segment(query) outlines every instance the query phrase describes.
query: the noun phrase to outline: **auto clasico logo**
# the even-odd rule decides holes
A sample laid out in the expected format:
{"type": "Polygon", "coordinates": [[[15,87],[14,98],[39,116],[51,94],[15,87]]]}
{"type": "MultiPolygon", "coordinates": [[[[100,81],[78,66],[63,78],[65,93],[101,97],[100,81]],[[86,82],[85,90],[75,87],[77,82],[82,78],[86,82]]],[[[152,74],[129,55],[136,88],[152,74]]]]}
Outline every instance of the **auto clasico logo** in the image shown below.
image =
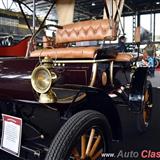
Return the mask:
{"type": "Polygon", "coordinates": [[[125,152],[122,150],[121,149],[117,155],[117,158],[123,158],[121,159],[130,158],[138,158],[139,157],[139,153],[137,152],[132,151],[128,152],[125,152]]]}
{"type": "Polygon", "coordinates": [[[100,155],[104,158],[112,158],[116,159],[114,158],[120,159],[124,159],[122,160],[130,158],[133,159],[139,159],[137,158],[146,159],[160,159],[160,151],[144,150],[140,152],[132,151],[127,151],[129,152],[121,150],[116,154],[114,153],[103,153],[100,155]]]}
{"type": "Polygon", "coordinates": [[[149,158],[156,159],[160,159],[160,151],[144,150],[141,152],[141,158],[146,159],[151,159],[149,158]]]}

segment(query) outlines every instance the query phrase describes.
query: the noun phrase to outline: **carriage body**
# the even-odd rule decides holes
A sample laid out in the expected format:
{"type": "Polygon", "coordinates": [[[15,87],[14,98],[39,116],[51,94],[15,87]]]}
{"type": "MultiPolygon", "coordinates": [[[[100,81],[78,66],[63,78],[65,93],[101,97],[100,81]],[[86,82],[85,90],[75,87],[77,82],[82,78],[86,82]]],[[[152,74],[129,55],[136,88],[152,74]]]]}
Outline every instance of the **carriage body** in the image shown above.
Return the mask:
{"type": "MultiPolygon", "coordinates": [[[[29,47],[25,58],[16,57],[0,58],[0,113],[18,117],[23,120],[22,130],[21,157],[28,159],[33,158],[51,160],[74,159],[94,159],[101,158],[101,153],[109,152],[112,140],[122,140],[122,133],[121,122],[117,108],[119,104],[122,104],[138,115],[139,130],[148,129],[150,117],[146,111],[149,107],[149,112],[152,107],[151,90],[151,85],[147,86],[147,68],[137,68],[131,77],[131,70],[132,62],[135,60],[131,54],[125,53],[118,53],[114,47],[103,45],[104,40],[111,41],[117,38],[118,25],[116,21],[109,19],[93,20],[79,22],[63,26],[62,29],[57,29],[55,40],[55,45],[50,46],[51,43],[45,42],[45,48],[30,52],[29,47]],[[70,45],[69,43],[82,42],[85,41],[101,41],[102,45],[94,46],[82,46],[84,47],[70,45]],[[81,149],[81,156],[77,154],[81,149]],[[81,143],[77,143],[80,139],[81,143]]],[[[0,133],[3,133],[2,126],[0,124],[0,133]]],[[[33,35],[30,41],[33,42],[33,35]]]]}

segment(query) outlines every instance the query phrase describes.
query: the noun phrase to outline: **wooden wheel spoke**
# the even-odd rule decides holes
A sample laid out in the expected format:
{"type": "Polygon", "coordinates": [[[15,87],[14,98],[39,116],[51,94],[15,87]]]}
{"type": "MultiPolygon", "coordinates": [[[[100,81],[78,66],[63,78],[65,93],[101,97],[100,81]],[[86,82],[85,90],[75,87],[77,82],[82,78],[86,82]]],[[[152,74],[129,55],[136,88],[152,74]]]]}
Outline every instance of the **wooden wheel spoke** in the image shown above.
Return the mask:
{"type": "Polygon", "coordinates": [[[95,153],[93,157],[91,157],[92,160],[96,160],[99,156],[100,157],[103,151],[103,149],[101,149],[96,153],[95,153]]]}
{"type": "Polygon", "coordinates": [[[79,153],[76,147],[73,148],[72,153],[72,154],[75,159],[76,160],[85,160],[86,158],[90,158],[91,160],[95,160],[99,157],[100,157],[103,151],[103,149],[101,148],[100,150],[98,149],[103,146],[100,146],[101,143],[102,139],[101,135],[97,135],[96,132],[96,131],[93,127],[90,131],[89,136],[85,134],[84,133],[81,137],[81,143],[80,147],[81,151],[81,156],[79,153]]]}
{"type": "Polygon", "coordinates": [[[147,102],[149,98],[149,94],[147,89],[145,92],[144,98],[144,102],[147,102]]]}
{"type": "Polygon", "coordinates": [[[145,123],[147,123],[149,117],[149,113],[147,104],[149,100],[149,96],[150,97],[148,89],[147,88],[144,94],[144,99],[145,107],[143,111],[143,118],[145,123]]]}
{"type": "Polygon", "coordinates": [[[86,158],[86,135],[82,135],[84,136],[81,136],[81,158],[82,160],[86,158]]]}
{"type": "Polygon", "coordinates": [[[99,145],[101,141],[101,136],[99,135],[96,140],[89,154],[89,157],[92,157],[96,151],[98,146],[99,146],[99,145]]]}
{"type": "Polygon", "coordinates": [[[88,156],[92,146],[93,140],[95,133],[95,129],[93,128],[92,127],[91,131],[88,143],[86,151],[86,155],[88,156]]]}
{"type": "Polygon", "coordinates": [[[144,122],[148,121],[147,120],[147,111],[145,109],[143,112],[144,122]]]}
{"type": "Polygon", "coordinates": [[[72,151],[72,154],[76,160],[80,160],[80,158],[81,160],[80,155],[76,147],[74,147],[72,151]]]}

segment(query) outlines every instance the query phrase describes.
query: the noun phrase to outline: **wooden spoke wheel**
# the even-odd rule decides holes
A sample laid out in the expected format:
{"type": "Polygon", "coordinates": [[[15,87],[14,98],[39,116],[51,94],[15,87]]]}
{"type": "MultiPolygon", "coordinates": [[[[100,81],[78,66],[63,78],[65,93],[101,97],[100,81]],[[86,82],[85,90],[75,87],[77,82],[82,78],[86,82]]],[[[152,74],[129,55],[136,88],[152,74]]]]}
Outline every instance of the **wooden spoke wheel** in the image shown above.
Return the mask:
{"type": "Polygon", "coordinates": [[[137,125],[138,131],[142,132],[146,131],[146,129],[150,126],[151,120],[151,115],[153,106],[152,101],[152,87],[150,82],[148,80],[146,84],[146,86],[145,84],[143,95],[142,108],[142,112],[138,114],[137,119],[137,125]]]}
{"type": "Polygon", "coordinates": [[[101,157],[102,152],[103,153],[105,153],[105,147],[103,135],[99,132],[101,131],[94,129],[96,128],[92,128],[86,133],[85,133],[81,136],[81,140],[79,140],[79,143],[74,147],[73,148],[71,152],[71,158],[77,160],[95,160],[99,158],[97,157],[101,157]]]}
{"type": "Polygon", "coordinates": [[[55,137],[50,147],[46,157],[46,160],[98,160],[102,159],[102,158],[101,154],[109,152],[111,148],[111,137],[110,128],[106,119],[104,115],[98,112],[90,110],[85,110],[87,111],[83,111],[76,114],[67,121],[62,127],[55,137]]]}

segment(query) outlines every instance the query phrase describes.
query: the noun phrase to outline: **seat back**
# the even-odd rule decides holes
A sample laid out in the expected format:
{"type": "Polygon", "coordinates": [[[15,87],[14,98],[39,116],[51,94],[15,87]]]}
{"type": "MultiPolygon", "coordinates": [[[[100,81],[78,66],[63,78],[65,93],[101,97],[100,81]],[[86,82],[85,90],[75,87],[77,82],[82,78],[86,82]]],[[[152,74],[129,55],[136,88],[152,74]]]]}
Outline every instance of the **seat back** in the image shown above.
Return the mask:
{"type": "Polygon", "coordinates": [[[118,31],[117,25],[118,27],[117,23],[112,20],[104,19],[100,19],[102,20],[91,20],[78,22],[66,25],[63,26],[63,29],[58,29],[56,33],[56,44],[65,43],[75,42],[86,41],[102,40],[106,40],[110,41],[112,40],[116,40],[117,36],[117,29],[118,31]]]}

